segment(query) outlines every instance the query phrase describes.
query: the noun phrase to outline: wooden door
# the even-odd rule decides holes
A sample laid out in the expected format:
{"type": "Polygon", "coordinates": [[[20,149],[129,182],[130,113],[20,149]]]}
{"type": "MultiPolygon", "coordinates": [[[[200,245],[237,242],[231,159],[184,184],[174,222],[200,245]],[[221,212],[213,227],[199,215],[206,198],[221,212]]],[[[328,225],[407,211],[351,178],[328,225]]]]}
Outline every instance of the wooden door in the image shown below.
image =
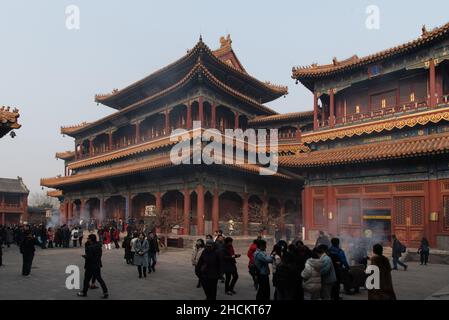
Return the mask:
{"type": "Polygon", "coordinates": [[[399,240],[407,246],[415,248],[419,247],[420,241],[424,234],[424,218],[425,214],[424,197],[416,196],[410,197],[395,197],[394,200],[393,223],[393,232],[399,240]]]}

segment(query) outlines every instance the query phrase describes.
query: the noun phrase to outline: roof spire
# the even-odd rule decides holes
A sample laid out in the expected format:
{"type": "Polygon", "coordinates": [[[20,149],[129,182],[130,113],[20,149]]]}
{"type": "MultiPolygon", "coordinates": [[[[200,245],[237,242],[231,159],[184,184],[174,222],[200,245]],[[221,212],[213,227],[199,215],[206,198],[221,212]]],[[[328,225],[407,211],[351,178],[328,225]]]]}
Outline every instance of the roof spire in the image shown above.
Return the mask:
{"type": "Polygon", "coordinates": [[[199,42],[203,42],[202,38],[202,34],[200,32],[199,42]]]}

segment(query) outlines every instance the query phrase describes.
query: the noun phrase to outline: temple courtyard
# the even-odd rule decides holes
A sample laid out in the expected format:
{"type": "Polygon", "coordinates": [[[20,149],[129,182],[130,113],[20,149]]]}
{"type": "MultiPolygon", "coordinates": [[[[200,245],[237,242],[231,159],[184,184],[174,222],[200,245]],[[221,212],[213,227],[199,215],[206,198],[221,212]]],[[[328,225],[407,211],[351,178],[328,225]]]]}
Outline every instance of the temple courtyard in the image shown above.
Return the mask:
{"type": "MultiPolygon", "coordinates": [[[[202,289],[196,289],[196,280],[190,260],[192,252],[188,249],[179,249],[169,248],[160,253],[156,273],[151,274],[145,279],[138,279],[136,268],[126,264],[123,258],[123,248],[104,251],[102,273],[109,289],[110,299],[136,299],[151,300],[155,299],[166,300],[172,299],[181,300],[203,300],[205,297],[202,289]]],[[[3,262],[4,266],[0,267],[0,279],[1,285],[0,300],[11,299],[25,299],[62,300],[83,299],[76,296],[77,290],[68,290],[65,286],[66,279],[69,275],[65,273],[67,265],[77,265],[83,270],[82,248],[75,248],[63,249],[59,248],[43,250],[37,247],[31,277],[21,277],[21,256],[17,246],[12,246],[3,250],[3,262]]],[[[449,299],[449,265],[437,264],[422,266],[415,262],[409,262],[409,268],[406,272],[400,271],[393,271],[394,285],[398,299],[449,299]]],[[[242,253],[242,257],[238,260],[238,268],[240,277],[236,287],[237,295],[231,296],[224,295],[224,284],[219,283],[218,299],[227,300],[254,300],[256,293],[252,285],[252,281],[247,271],[247,263],[246,250],[242,247],[235,251],[242,253]]],[[[360,294],[352,295],[341,294],[344,300],[367,300],[367,291],[362,289],[360,294]]],[[[87,299],[99,299],[101,295],[101,289],[89,291],[87,299]]],[[[84,275],[81,271],[81,283],[84,275]]]]}

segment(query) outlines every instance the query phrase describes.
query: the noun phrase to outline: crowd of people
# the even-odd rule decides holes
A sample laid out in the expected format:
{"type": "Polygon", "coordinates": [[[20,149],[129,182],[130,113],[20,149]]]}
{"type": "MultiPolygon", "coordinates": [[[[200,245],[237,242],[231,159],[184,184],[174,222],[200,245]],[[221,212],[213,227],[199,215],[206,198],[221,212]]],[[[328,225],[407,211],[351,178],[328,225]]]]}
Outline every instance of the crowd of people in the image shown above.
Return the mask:
{"type": "MultiPolygon", "coordinates": [[[[249,275],[251,275],[256,292],[256,300],[302,300],[306,299],[315,300],[341,300],[340,292],[343,283],[346,294],[352,292],[346,287],[346,283],[355,283],[355,292],[365,285],[366,275],[364,271],[369,263],[378,267],[380,272],[380,288],[368,290],[368,298],[374,300],[389,300],[396,299],[391,276],[391,270],[397,270],[397,265],[403,266],[406,271],[408,266],[399,260],[406,250],[405,246],[393,235],[392,240],[392,267],[388,258],[383,255],[384,247],[379,243],[373,243],[369,249],[366,241],[362,241],[352,250],[350,258],[352,267],[345,252],[341,247],[340,239],[335,237],[330,238],[321,231],[314,246],[310,248],[298,239],[289,242],[282,240],[277,241],[271,251],[267,251],[267,241],[261,236],[254,240],[247,251],[249,275]],[[369,256],[368,251],[373,252],[369,256]]],[[[215,232],[215,236],[208,235],[205,239],[197,239],[192,254],[192,264],[198,279],[197,288],[202,287],[208,300],[216,300],[219,281],[224,282],[224,293],[228,295],[236,294],[235,288],[238,278],[236,261],[241,255],[235,253],[232,237],[224,237],[221,230],[215,232]]],[[[421,265],[427,264],[429,253],[429,244],[427,239],[423,238],[418,252],[421,257],[421,265]]]]}
{"type": "MultiPolygon", "coordinates": [[[[406,247],[392,234],[392,267],[389,259],[383,255],[384,248],[380,243],[370,244],[371,248],[367,248],[367,242],[363,241],[351,249],[349,259],[340,244],[340,238],[330,237],[320,232],[314,247],[310,248],[297,238],[292,241],[278,240],[271,251],[267,251],[267,242],[261,235],[254,240],[247,251],[248,263],[248,271],[252,278],[257,300],[318,300],[340,300],[341,285],[349,278],[354,276],[350,262],[365,269],[369,263],[378,267],[380,271],[380,288],[368,290],[368,299],[387,300],[396,299],[390,273],[401,265],[406,271],[408,266],[400,260],[401,256],[406,252],[406,247]]],[[[120,220],[99,225],[93,221],[83,222],[70,226],[66,224],[56,228],[37,225],[0,226],[0,267],[2,263],[2,246],[18,245],[23,258],[22,275],[29,277],[36,245],[42,249],[58,247],[65,248],[83,246],[84,229],[87,227],[89,234],[84,245],[85,277],[83,289],[78,295],[86,296],[89,288],[96,288],[96,281],[102,286],[104,299],[109,296],[106,285],[101,276],[101,264],[102,249],[111,250],[113,244],[116,249],[123,248],[125,263],[137,267],[138,278],[147,278],[147,274],[156,272],[157,257],[162,244],[156,233],[154,228],[145,228],[139,225],[124,223],[120,220]],[[127,233],[119,245],[120,233],[127,233]]],[[[198,239],[194,245],[191,260],[198,281],[196,287],[203,289],[207,300],[216,300],[219,281],[224,284],[224,294],[232,296],[237,294],[236,287],[239,277],[237,261],[242,256],[235,251],[233,238],[224,236],[222,230],[217,230],[214,235],[208,235],[203,239],[198,239]]],[[[419,250],[421,265],[427,265],[430,251],[428,239],[423,238],[419,250]]]]}

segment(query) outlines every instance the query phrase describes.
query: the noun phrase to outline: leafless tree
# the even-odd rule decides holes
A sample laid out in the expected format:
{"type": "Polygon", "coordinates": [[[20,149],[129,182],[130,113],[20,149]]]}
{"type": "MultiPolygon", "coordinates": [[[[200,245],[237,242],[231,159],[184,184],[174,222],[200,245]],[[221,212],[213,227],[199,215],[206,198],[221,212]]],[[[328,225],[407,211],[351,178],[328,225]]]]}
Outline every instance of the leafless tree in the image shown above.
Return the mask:
{"type": "Polygon", "coordinates": [[[55,198],[47,196],[45,193],[41,192],[34,192],[29,195],[28,200],[28,205],[30,206],[37,207],[45,209],[55,209],[59,208],[59,201],[55,198]]]}

